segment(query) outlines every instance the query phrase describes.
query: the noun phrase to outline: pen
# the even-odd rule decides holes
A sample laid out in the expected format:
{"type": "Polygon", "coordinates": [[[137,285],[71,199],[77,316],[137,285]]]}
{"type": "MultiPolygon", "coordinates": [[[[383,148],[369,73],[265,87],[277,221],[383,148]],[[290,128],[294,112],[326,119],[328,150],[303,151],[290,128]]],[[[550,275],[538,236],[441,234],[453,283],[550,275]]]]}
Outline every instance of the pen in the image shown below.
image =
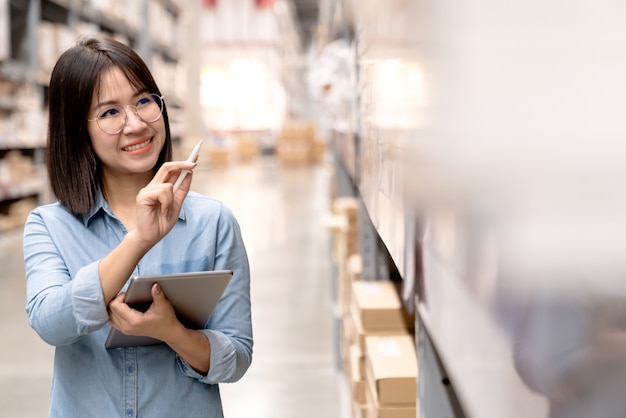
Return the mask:
{"type": "MultiPolygon", "coordinates": [[[[182,183],[185,178],[187,174],[191,172],[190,170],[182,170],[173,187],[173,192],[175,193],[182,183]]],[[[203,140],[200,140],[196,146],[193,149],[190,155],[187,160],[187,161],[191,162],[195,162],[198,156],[203,140]]]]}

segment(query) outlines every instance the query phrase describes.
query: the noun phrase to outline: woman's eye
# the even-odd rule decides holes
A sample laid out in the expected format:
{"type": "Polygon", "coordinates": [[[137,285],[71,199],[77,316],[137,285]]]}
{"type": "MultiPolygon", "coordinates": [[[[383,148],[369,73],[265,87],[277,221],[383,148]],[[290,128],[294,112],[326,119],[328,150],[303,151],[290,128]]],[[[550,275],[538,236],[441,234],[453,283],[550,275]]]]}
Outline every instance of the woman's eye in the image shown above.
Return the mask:
{"type": "Polygon", "coordinates": [[[139,99],[136,106],[139,107],[145,106],[153,101],[151,98],[152,97],[143,97],[139,99]]]}
{"type": "Polygon", "coordinates": [[[121,111],[119,107],[113,107],[103,111],[100,115],[99,118],[108,118],[113,117],[120,116],[122,112],[121,111]]]}

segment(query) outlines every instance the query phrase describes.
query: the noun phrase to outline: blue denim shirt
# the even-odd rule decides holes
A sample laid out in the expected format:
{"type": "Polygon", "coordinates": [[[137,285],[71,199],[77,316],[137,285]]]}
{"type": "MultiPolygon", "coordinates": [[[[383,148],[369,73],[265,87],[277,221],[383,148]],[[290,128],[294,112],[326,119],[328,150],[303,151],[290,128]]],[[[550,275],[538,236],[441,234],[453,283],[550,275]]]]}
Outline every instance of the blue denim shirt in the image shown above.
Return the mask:
{"type": "Polygon", "coordinates": [[[27,311],[30,324],[46,343],[56,346],[51,396],[50,416],[67,418],[106,417],[223,417],[218,383],[235,381],[241,378],[251,364],[253,343],[251,320],[249,264],[238,224],[233,215],[222,203],[196,193],[189,193],[185,200],[177,223],[171,231],[140,260],[133,273],[145,275],[208,270],[233,270],[233,277],[211,318],[202,331],[211,342],[211,366],[206,376],[197,373],[165,344],[153,346],[106,349],[104,344],[110,329],[98,273],[98,262],[118,245],[127,231],[100,194],[92,210],[83,216],[75,216],[58,203],[40,207],[30,214],[24,230],[24,250],[27,285],[27,311]]]}

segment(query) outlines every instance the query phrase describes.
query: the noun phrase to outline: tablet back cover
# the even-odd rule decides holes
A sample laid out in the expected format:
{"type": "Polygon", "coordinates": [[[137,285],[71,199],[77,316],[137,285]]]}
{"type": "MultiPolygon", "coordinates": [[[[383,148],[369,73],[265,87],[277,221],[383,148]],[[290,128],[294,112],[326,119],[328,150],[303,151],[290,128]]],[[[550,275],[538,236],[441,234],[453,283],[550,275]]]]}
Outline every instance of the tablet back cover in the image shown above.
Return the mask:
{"type": "MultiPolygon", "coordinates": [[[[148,309],[152,301],[151,288],[154,283],[159,283],[166,297],[173,306],[179,319],[188,329],[202,329],[212,314],[232,277],[233,272],[229,270],[193,272],[163,275],[141,276],[133,277],[125,295],[125,302],[137,310],[144,311],[148,309]]],[[[161,344],[160,340],[148,337],[126,335],[112,327],[105,344],[106,348],[114,348],[161,344]]]]}

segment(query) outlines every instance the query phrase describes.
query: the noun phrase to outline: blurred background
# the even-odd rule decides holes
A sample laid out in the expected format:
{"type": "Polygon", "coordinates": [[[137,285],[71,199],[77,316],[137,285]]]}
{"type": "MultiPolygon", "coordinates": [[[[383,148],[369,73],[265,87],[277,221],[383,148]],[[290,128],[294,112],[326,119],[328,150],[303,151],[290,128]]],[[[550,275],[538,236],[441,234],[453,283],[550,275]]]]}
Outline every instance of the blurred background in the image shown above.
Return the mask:
{"type": "Polygon", "coordinates": [[[626,119],[623,115],[626,92],[626,4],[609,0],[530,0],[513,2],[434,0],[0,0],[0,330],[0,405],[5,417],[46,417],[54,351],[29,328],[25,312],[25,284],[21,245],[23,225],[31,209],[54,201],[45,174],[48,81],[57,57],[83,34],[105,34],[134,47],[150,67],[166,99],[177,158],[184,159],[200,138],[205,140],[192,188],[224,201],[239,219],[251,262],[255,353],[252,367],[240,383],[221,385],[226,417],[494,417],[622,417],[626,406],[623,388],[626,383],[626,192],[626,119]]]}

